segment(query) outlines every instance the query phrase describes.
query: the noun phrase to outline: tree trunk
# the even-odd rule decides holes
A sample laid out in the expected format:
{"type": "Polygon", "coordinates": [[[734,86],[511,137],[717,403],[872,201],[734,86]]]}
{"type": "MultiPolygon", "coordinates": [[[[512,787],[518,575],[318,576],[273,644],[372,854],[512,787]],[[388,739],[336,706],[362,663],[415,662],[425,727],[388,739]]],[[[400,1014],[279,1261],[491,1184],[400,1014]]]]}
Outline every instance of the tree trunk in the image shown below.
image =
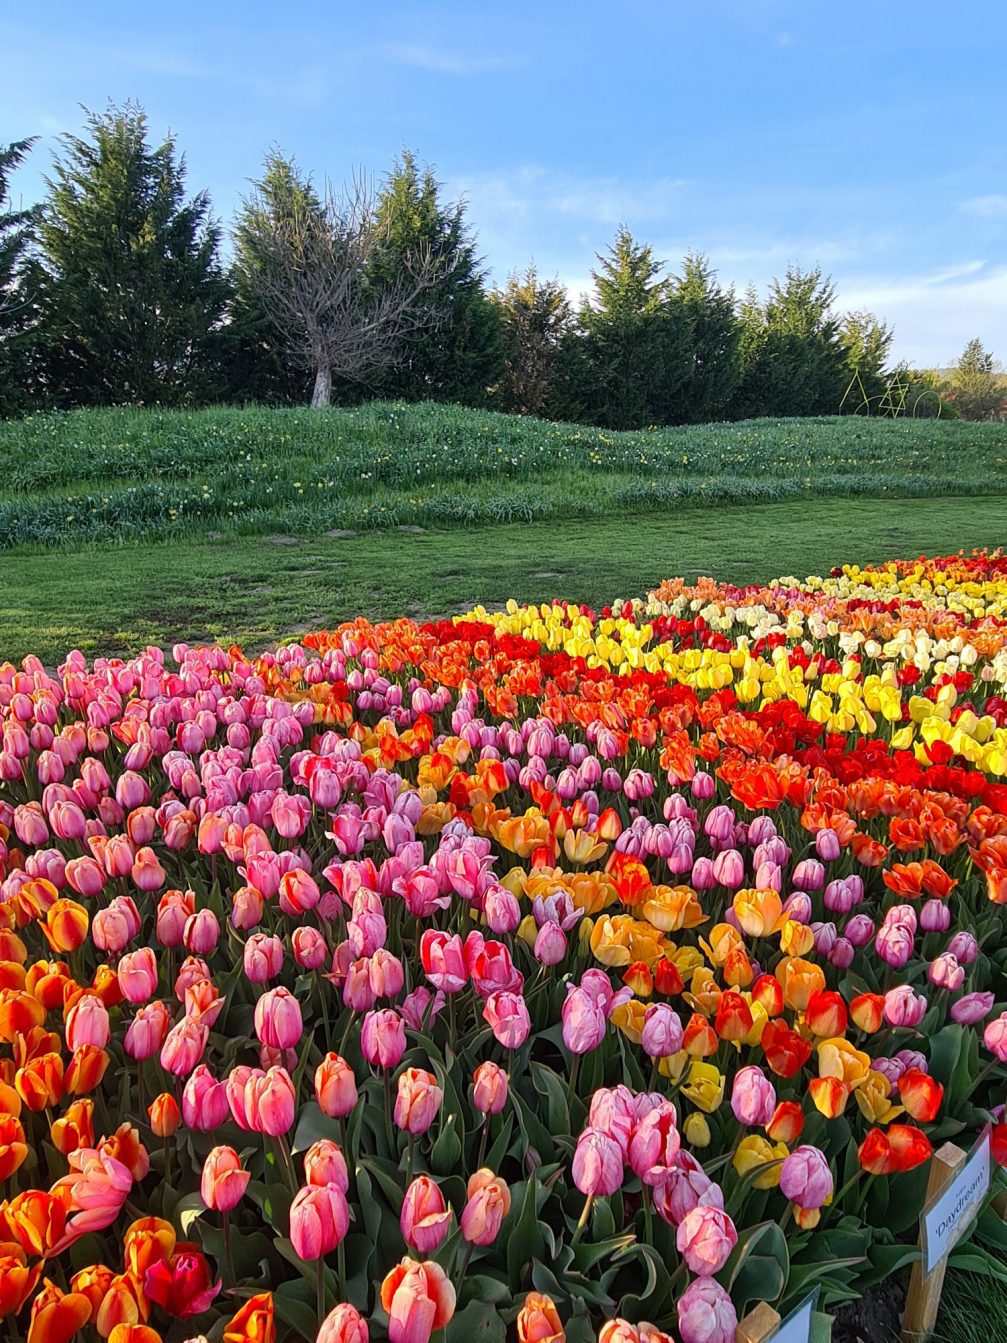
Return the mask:
{"type": "Polygon", "coordinates": [[[318,367],[311,400],[311,408],[325,408],[330,405],[331,395],[331,373],[329,367],[318,367]]]}

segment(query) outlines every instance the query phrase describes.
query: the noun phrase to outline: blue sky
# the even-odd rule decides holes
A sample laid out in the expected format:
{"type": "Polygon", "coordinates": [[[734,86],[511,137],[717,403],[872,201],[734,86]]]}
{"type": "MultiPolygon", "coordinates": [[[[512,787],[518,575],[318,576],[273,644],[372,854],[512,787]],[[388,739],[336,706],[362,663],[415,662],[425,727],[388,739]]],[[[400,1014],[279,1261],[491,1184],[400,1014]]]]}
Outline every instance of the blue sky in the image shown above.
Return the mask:
{"type": "Polygon", "coordinates": [[[448,193],[465,196],[488,268],[497,280],[531,260],[578,292],[588,286],[593,259],[623,221],[674,265],[689,246],[705,251],[726,282],[763,284],[790,261],[819,262],[838,282],[843,307],[870,307],[895,323],[897,355],[918,364],[948,363],[975,334],[1007,362],[1007,14],[1001,1],[863,0],[444,0],[440,3],[278,3],[176,0],[169,4],[37,0],[0,13],[0,142],[37,133],[43,140],[13,186],[25,201],[38,198],[58,133],[81,126],[80,107],[138,98],[148,111],[154,135],[172,130],[187,158],[190,188],[207,187],[225,223],[273,142],[322,179],[341,180],[357,168],[380,175],[404,144],[433,164],[448,193]]]}

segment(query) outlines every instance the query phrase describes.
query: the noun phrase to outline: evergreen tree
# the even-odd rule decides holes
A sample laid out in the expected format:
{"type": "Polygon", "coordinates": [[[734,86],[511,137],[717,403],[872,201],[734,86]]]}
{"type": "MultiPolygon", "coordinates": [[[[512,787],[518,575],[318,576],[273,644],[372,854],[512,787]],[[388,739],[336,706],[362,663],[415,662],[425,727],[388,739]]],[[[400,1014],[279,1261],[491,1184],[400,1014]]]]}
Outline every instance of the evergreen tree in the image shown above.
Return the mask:
{"type": "Polygon", "coordinates": [[[263,303],[261,283],[263,268],[269,264],[269,238],[279,220],[288,220],[301,211],[317,217],[319,227],[324,227],[325,208],[309,177],[301,176],[294,160],[272,149],[266,157],[261,178],[253,183],[252,195],[243,201],[232,230],[234,253],[231,275],[233,289],[232,318],[228,333],[228,379],[230,399],[271,404],[303,403],[310,389],[310,375],[303,362],[292,358],[287,342],[263,303]]]}
{"type": "Polygon", "coordinates": [[[689,320],[662,277],[663,263],[655,259],[651,246],[636,243],[628,229],[621,226],[606,256],[598,255],[599,269],[592,272],[596,292],[580,311],[580,323],[586,338],[586,355],[593,377],[593,394],[586,408],[589,420],[616,429],[638,428],[655,423],[668,423],[674,414],[691,369],[689,320]]]}
{"type": "Polygon", "coordinates": [[[522,277],[512,273],[503,290],[492,293],[491,298],[499,311],[505,354],[504,368],[498,391],[501,408],[512,413],[549,417],[564,391],[564,345],[570,338],[574,323],[574,315],[564,287],[556,280],[541,280],[532,262],[522,277]]]}
{"type": "Polygon", "coordinates": [[[846,413],[879,413],[885,400],[888,379],[886,365],[894,333],[892,329],[873,314],[865,311],[848,313],[842,320],[839,330],[839,338],[842,349],[847,386],[841,408],[846,413]]]}
{"type": "Polygon", "coordinates": [[[844,352],[839,336],[839,323],[833,312],[835,288],[818,267],[806,272],[795,266],[789,268],[783,281],[774,280],[763,305],[750,289],[740,309],[742,376],[731,408],[736,417],[767,416],[806,416],[838,413],[848,379],[844,379],[844,352]]]}
{"type": "Polygon", "coordinates": [[[499,312],[484,290],[485,277],[465,215],[464,203],[443,204],[439,185],[429,167],[421,168],[412,152],[403,151],[378,194],[378,224],[384,231],[384,242],[370,271],[374,287],[398,284],[411,259],[425,253],[438,262],[442,277],[423,297],[433,320],[430,327],[407,338],[403,357],[379,379],[376,389],[383,395],[413,400],[434,399],[479,406],[487,403],[488,389],[500,379],[504,354],[499,312]]]}
{"type": "Polygon", "coordinates": [[[980,339],[974,338],[968,342],[963,352],[952,369],[949,391],[956,413],[963,419],[976,420],[992,419],[1002,411],[1007,398],[1007,388],[994,355],[985,349],[980,339]]]}
{"type": "Polygon", "coordinates": [[[671,292],[681,309],[690,334],[691,368],[679,396],[679,408],[671,417],[674,422],[700,423],[713,421],[725,415],[741,376],[740,340],[741,330],[735,310],[734,289],[722,290],[704,254],[689,252],[683,263],[682,274],[673,280],[671,292]]]}
{"type": "Polygon", "coordinates": [[[220,345],[219,327],[229,293],[218,255],[220,232],[205,192],[186,201],[184,191],[185,166],[170,136],[157,148],[149,146],[147,118],[140,107],[129,104],[87,116],[85,137],[65,136],[40,216],[41,292],[47,384],[57,404],[180,404],[208,400],[217,386],[220,345]]]}
{"type": "Polygon", "coordinates": [[[29,345],[34,315],[34,306],[25,264],[35,212],[31,210],[14,210],[10,200],[10,177],[31,149],[35,139],[24,139],[0,149],[0,417],[16,414],[27,408],[29,369],[29,345]]]}

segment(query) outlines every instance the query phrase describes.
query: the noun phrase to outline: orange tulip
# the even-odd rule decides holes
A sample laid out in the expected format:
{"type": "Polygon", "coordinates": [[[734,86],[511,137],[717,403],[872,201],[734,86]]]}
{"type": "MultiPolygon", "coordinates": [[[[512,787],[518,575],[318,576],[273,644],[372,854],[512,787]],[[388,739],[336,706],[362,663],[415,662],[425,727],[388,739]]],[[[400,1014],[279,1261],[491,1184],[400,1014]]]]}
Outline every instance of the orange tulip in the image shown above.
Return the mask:
{"type": "Polygon", "coordinates": [[[813,1079],[809,1083],[809,1093],[817,1109],[829,1120],[843,1114],[852,1089],[849,1084],[835,1077],[822,1077],[813,1079]]]}
{"type": "Polygon", "coordinates": [[[61,897],[52,904],[46,913],[45,922],[41,924],[41,928],[54,952],[72,952],[82,945],[87,936],[89,924],[89,917],[86,909],[78,903],[65,897],[61,897]]]}
{"type": "Polygon", "coordinates": [[[109,1064],[109,1056],[104,1049],[92,1044],[83,1044],[75,1050],[67,1067],[65,1077],[65,1085],[67,1092],[79,1095],[92,1091],[99,1085],[109,1064]]]}
{"type": "Polygon", "coordinates": [[[768,1017],[773,1018],[780,1016],[784,1009],[784,1000],[782,987],[775,975],[763,974],[758,977],[752,986],[751,995],[754,1002],[758,1002],[765,1010],[768,1017]]]}
{"type": "Polygon", "coordinates": [[[683,1049],[692,1058],[706,1058],[717,1052],[718,1045],[717,1035],[710,1023],[698,1013],[694,1013],[687,1024],[683,1038],[683,1049]]]}
{"type": "Polygon", "coordinates": [[[735,991],[725,991],[721,996],[717,1009],[714,1023],[717,1035],[722,1039],[732,1041],[742,1041],[752,1029],[753,1021],[751,1009],[743,996],[735,991]]]}
{"type": "Polygon", "coordinates": [[[113,1270],[103,1265],[92,1265],[77,1272],[70,1278],[70,1287],[72,1292],[84,1295],[89,1301],[91,1308],[91,1318],[94,1318],[112,1282],[116,1275],[113,1270]]]}
{"type": "Polygon", "coordinates": [[[149,1318],[150,1308],[143,1293],[141,1284],[128,1272],[113,1277],[95,1315],[95,1328],[105,1339],[118,1325],[135,1325],[149,1318]]]}
{"type": "Polygon", "coordinates": [[[20,1121],[15,1115],[0,1111],[0,1182],[4,1181],[22,1165],[27,1155],[24,1130],[20,1121]]]}
{"type": "Polygon", "coordinates": [[[780,1101],[777,1106],[773,1116],[766,1128],[767,1136],[775,1142],[793,1143],[801,1134],[804,1127],[804,1117],[800,1105],[793,1101],[780,1101]]]}
{"type": "Polygon", "coordinates": [[[103,1139],[98,1148],[99,1152],[114,1158],[125,1166],[137,1181],[144,1179],[150,1168],[149,1156],[140,1138],[139,1132],[127,1122],[123,1122],[111,1137],[103,1139]]]}
{"type": "Polygon", "coordinates": [[[28,1254],[37,1257],[44,1257],[61,1239],[65,1228],[67,1209],[64,1201],[48,1192],[40,1190],[28,1190],[11,1201],[6,1207],[6,1219],[22,1249],[28,1254]]]}
{"type": "Polygon", "coordinates": [[[50,1133],[53,1144],[64,1156],[82,1147],[92,1147],[94,1143],[93,1112],[94,1106],[90,1099],[77,1099],[69,1105],[64,1115],[53,1122],[50,1133]]]}
{"type": "Polygon", "coordinates": [[[944,1086],[918,1068],[912,1067],[901,1075],[898,1081],[899,1097],[908,1114],[918,1123],[932,1123],[938,1114],[944,1093],[944,1086]]]}
{"type": "Polygon", "coordinates": [[[825,989],[826,985],[824,973],[819,966],[798,957],[784,959],[775,969],[781,983],[786,1004],[794,1010],[804,1012],[813,996],[825,989]]]}
{"type": "Polygon", "coordinates": [[[31,1060],[16,1072],[15,1085],[19,1095],[28,1109],[37,1112],[55,1106],[63,1095],[63,1059],[55,1052],[45,1054],[31,1060]]]}
{"type": "Polygon", "coordinates": [[[835,992],[823,991],[814,995],[809,1002],[805,1015],[807,1025],[815,1035],[823,1037],[836,1037],[844,1035],[848,1024],[848,1015],[846,1006],[841,995],[835,992]]]}
{"type": "Polygon", "coordinates": [[[124,1261],[127,1272],[141,1285],[145,1280],[148,1268],[154,1263],[169,1259],[175,1248],[177,1236],[170,1222],[155,1217],[146,1217],[135,1221],[127,1228],[124,1239],[124,1261]]]}
{"type": "Polygon", "coordinates": [[[162,1138],[169,1138],[175,1134],[181,1124],[181,1113],[178,1103],[170,1093],[165,1092],[157,1096],[148,1108],[151,1129],[155,1136],[162,1138]]]}
{"type": "Polygon", "coordinates": [[[517,1320],[517,1328],[519,1343],[564,1343],[566,1336],[555,1305],[551,1298],[547,1295],[536,1292],[529,1292],[517,1320]]]}
{"type": "Polygon", "coordinates": [[[45,1008],[31,993],[3,987],[0,991],[0,1043],[11,1043],[33,1027],[41,1026],[45,1019],[45,1008]]]}
{"type": "Polygon", "coordinates": [[[27,1268],[27,1257],[19,1245],[4,1243],[0,1249],[0,1318],[18,1313],[33,1290],[42,1271],[41,1262],[31,1269],[27,1268]]]}
{"type": "Polygon", "coordinates": [[[90,1318],[91,1307],[87,1297],[78,1293],[64,1294],[57,1285],[46,1279],[44,1288],[33,1302],[27,1343],[68,1343],[90,1318]]]}
{"type": "Polygon", "coordinates": [[[222,1343],[275,1343],[276,1333],[274,1308],[272,1294],[268,1291],[249,1298],[236,1313],[224,1330],[222,1343]]]}
{"type": "Polygon", "coordinates": [[[64,962],[38,960],[27,971],[25,985],[27,991],[37,997],[47,1012],[63,1008],[67,988],[73,984],[68,967],[64,962]]]}
{"type": "Polygon", "coordinates": [[[880,1030],[884,1019],[884,995],[872,993],[863,993],[852,1000],[850,1004],[850,1015],[858,1028],[866,1033],[872,1034],[880,1030]]]}
{"type": "Polygon", "coordinates": [[[120,1323],[113,1328],[107,1339],[107,1343],[162,1343],[162,1337],[156,1330],[145,1324],[135,1324],[120,1323]]]}

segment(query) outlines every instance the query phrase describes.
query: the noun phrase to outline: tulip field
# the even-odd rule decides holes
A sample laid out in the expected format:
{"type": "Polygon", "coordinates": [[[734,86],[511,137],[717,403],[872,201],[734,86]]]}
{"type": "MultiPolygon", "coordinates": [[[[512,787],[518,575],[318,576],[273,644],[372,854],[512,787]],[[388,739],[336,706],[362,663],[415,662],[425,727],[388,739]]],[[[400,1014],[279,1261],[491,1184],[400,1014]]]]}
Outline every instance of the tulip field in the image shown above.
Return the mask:
{"type": "MultiPolygon", "coordinates": [[[[785,1317],[817,1288],[808,1339],[843,1341],[851,1302],[903,1304],[936,1151],[950,1141],[967,1152],[988,1132],[994,1165],[990,1194],[948,1261],[1000,1291],[1007,1280],[1007,1227],[999,1211],[1007,1142],[1007,556],[982,552],[859,566],[747,587],[677,577],[615,607],[515,602],[444,619],[351,620],[257,653],[221,643],[148,649],[131,657],[28,657],[0,666],[0,1326],[11,1343],[565,1343],[733,1343],[760,1302],[785,1317]]],[[[876,1341],[893,1336],[878,1304],[876,1341]]]]}

